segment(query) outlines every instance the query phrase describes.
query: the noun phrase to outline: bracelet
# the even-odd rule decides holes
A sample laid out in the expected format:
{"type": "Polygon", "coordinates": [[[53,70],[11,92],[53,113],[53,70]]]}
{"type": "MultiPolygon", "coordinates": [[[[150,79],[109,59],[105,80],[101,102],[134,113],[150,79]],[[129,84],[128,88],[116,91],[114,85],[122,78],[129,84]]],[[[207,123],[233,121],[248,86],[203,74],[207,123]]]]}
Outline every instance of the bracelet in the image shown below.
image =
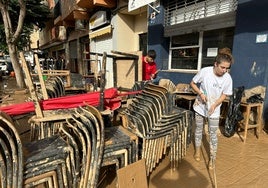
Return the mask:
{"type": "Polygon", "coordinates": [[[198,95],[200,96],[205,93],[202,92],[198,95]]]}

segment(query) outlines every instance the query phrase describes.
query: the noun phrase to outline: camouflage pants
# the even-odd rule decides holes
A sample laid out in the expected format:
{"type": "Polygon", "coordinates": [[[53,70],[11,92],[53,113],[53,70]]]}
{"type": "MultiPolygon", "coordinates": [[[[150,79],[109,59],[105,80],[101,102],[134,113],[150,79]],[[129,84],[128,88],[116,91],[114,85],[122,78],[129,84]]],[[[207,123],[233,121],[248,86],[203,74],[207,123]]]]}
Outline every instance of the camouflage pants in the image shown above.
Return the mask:
{"type": "MultiPolygon", "coordinates": [[[[212,159],[216,159],[217,146],[218,142],[217,132],[219,124],[219,118],[209,118],[208,121],[209,138],[210,152],[210,158],[212,159]]],[[[204,117],[197,113],[195,113],[195,120],[196,124],[195,135],[195,145],[196,147],[200,147],[202,142],[202,138],[203,132],[204,127],[205,117],[204,117]]]]}

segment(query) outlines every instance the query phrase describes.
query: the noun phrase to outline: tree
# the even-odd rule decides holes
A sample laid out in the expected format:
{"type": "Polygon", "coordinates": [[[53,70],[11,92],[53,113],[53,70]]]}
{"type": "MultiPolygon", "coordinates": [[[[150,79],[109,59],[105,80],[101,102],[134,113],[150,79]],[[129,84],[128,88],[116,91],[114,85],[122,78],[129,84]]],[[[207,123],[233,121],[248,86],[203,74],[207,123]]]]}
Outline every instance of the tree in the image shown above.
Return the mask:
{"type": "Polygon", "coordinates": [[[34,26],[35,25],[42,29],[45,23],[49,18],[50,12],[49,8],[44,4],[43,5],[44,0],[0,0],[0,9],[2,17],[2,27],[0,24],[0,35],[6,37],[1,37],[1,39],[5,39],[6,46],[11,59],[12,63],[15,73],[18,87],[23,88],[25,87],[25,85],[23,77],[23,73],[19,62],[18,53],[19,50],[22,50],[23,45],[28,42],[29,42],[30,34],[34,26]]]}

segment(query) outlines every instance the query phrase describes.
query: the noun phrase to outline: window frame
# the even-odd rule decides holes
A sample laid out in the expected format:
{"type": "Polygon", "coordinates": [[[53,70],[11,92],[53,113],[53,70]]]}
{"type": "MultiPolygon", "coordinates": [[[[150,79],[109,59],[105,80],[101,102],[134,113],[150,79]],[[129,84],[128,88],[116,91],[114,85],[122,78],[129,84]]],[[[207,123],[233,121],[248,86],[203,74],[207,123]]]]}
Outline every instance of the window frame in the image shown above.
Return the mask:
{"type": "Polygon", "coordinates": [[[181,72],[195,72],[199,70],[200,70],[202,63],[201,65],[202,55],[203,38],[203,31],[200,31],[199,34],[199,38],[198,43],[197,45],[193,45],[176,47],[172,47],[172,36],[171,38],[169,48],[169,57],[168,66],[168,70],[172,71],[181,72]],[[185,49],[189,49],[190,48],[198,48],[197,63],[197,69],[175,69],[170,67],[172,67],[171,62],[172,64],[172,56],[173,50],[185,49]]]}
{"type": "MultiPolygon", "coordinates": [[[[234,33],[235,27],[229,27],[225,28],[203,31],[197,32],[199,33],[199,37],[198,44],[196,45],[188,45],[176,47],[171,47],[174,42],[170,37],[169,52],[168,67],[168,71],[178,72],[189,73],[194,73],[198,72],[201,68],[208,66],[212,66],[214,63],[213,61],[215,57],[213,56],[207,57],[203,56],[205,52],[203,50],[216,47],[215,48],[219,49],[223,47],[227,47],[231,49],[232,49],[232,46],[234,37],[234,33]],[[188,49],[190,48],[199,48],[197,58],[197,65],[194,67],[190,69],[186,68],[173,68],[172,63],[174,62],[172,54],[174,50],[183,49],[188,49]],[[210,44],[209,41],[204,41],[205,39],[204,37],[206,33],[204,32],[211,32],[219,30],[219,32],[212,39],[216,41],[215,45],[207,45],[210,44]],[[211,58],[211,63],[207,63],[203,58],[211,58]],[[224,40],[223,41],[219,40],[219,39],[223,38],[224,40]],[[230,29],[231,31],[233,33],[230,33],[230,29]]],[[[183,37],[183,35],[175,35],[176,37],[181,36],[183,37]]],[[[186,64],[187,62],[187,58],[185,62],[186,64]]]]}

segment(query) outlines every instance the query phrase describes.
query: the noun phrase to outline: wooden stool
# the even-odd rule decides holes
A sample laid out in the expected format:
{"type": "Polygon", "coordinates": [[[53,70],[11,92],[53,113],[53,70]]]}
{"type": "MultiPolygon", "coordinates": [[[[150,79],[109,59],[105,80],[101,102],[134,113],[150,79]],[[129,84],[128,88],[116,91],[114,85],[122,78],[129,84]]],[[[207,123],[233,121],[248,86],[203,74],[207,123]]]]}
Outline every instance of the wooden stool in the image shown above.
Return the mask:
{"type": "Polygon", "coordinates": [[[242,139],[244,143],[246,141],[247,133],[248,129],[250,129],[254,128],[255,130],[256,137],[259,138],[260,132],[262,128],[263,123],[262,119],[263,103],[241,103],[241,110],[243,113],[243,115],[244,119],[239,122],[239,128],[245,129],[244,130],[244,135],[242,139]],[[255,109],[257,113],[256,120],[257,121],[253,123],[255,124],[250,124],[249,120],[250,114],[250,113],[252,109],[255,109]]]}

